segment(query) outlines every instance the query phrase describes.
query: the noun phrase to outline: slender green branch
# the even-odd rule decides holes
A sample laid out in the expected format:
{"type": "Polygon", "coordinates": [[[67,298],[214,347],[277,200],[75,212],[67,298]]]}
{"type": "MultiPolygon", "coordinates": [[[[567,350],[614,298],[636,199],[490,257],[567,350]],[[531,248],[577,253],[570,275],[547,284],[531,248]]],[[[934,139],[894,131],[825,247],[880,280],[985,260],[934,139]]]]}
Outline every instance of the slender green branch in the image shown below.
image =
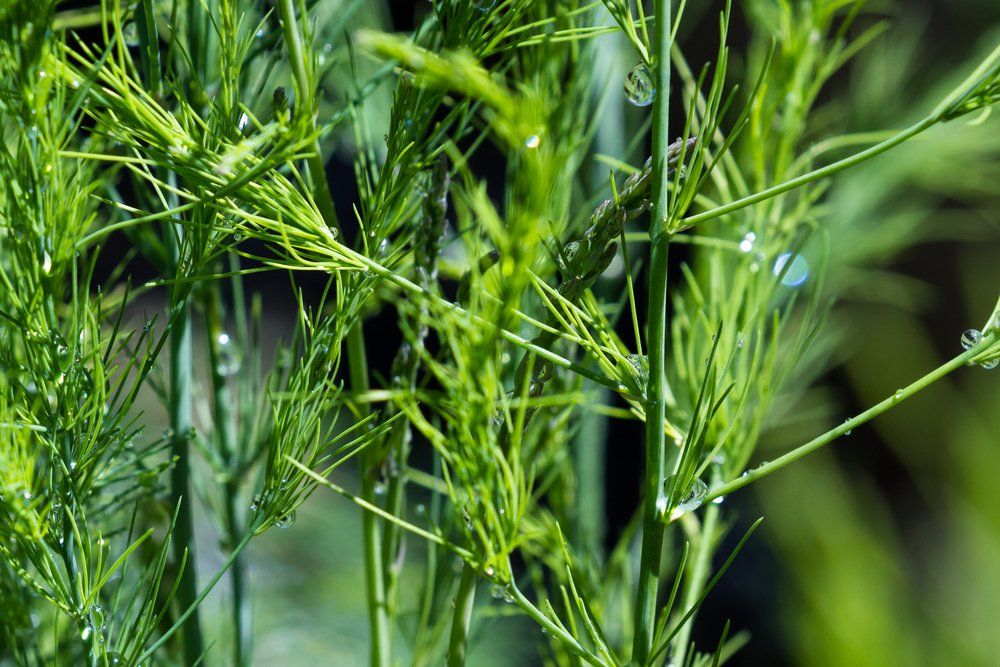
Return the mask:
{"type": "Polygon", "coordinates": [[[843,159],[753,194],[713,209],[684,218],[680,228],[686,229],[705,221],[727,214],[769,199],[799,187],[834,174],[877,156],[912,138],[938,123],[939,119],[933,116],[928,116],[919,122],[883,141],[869,148],[843,159]]]}
{"type": "Polygon", "coordinates": [[[461,667],[465,666],[467,645],[471,622],[478,576],[475,568],[468,563],[464,563],[458,591],[454,603],[454,610],[447,659],[447,667],[461,667]]]}
{"type": "MultiPolygon", "coordinates": [[[[696,606],[704,592],[716,546],[715,535],[721,510],[717,504],[712,503],[706,508],[701,528],[701,533],[681,602],[681,610],[688,610],[696,606]]],[[[694,621],[694,614],[687,618],[671,643],[673,647],[671,657],[673,664],[680,665],[686,664],[687,652],[694,621]]]]}
{"type": "Polygon", "coordinates": [[[668,253],[670,243],[668,169],[670,73],[670,0],[656,0],[654,29],[656,98],[653,111],[653,134],[652,157],[653,169],[651,250],[647,312],[649,371],[645,410],[646,420],[643,526],[639,576],[635,615],[632,659],[635,664],[645,665],[652,649],[656,624],[656,604],[659,585],[664,524],[660,519],[658,506],[664,493],[665,461],[667,442],[663,425],[666,417],[666,378],[665,374],[667,281],[668,253]]]}
{"type": "Polygon", "coordinates": [[[1000,339],[1000,331],[993,331],[983,337],[981,344],[957,356],[946,363],[858,415],[847,420],[837,427],[773,460],[745,473],[740,477],[713,489],[707,495],[704,502],[729,494],[802,458],[870,420],[878,416],[976,358],[986,349],[1000,339]]]}
{"type": "MultiPolygon", "coordinates": [[[[254,536],[254,531],[250,530],[242,539],[216,573],[212,577],[208,583],[169,629],[165,631],[161,637],[144,651],[135,663],[141,664],[152,657],[158,649],[166,643],[174,633],[192,617],[197,611],[203,601],[210,593],[221,578],[238,558],[254,536]]],[[[200,664],[202,655],[199,655],[193,662],[185,664],[200,664]]],[[[175,534],[172,539],[177,539],[175,534]]]]}
{"type": "Polygon", "coordinates": [[[602,659],[588,651],[570,634],[565,631],[561,626],[555,623],[539,609],[527,599],[517,586],[511,581],[510,590],[515,602],[523,611],[546,631],[561,642],[575,654],[589,664],[598,667],[604,667],[605,663],[602,659]]]}
{"type": "MultiPolygon", "coordinates": [[[[301,33],[299,29],[293,0],[279,0],[279,11],[290,63],[296,83],[297,95],[297,105],[310,115],[311,130],[315,133],[315,103],[311,71],[311,59],[306,55],[301,33]]],[[[314,143],[310,154],[306,159],[316,204],[325,221],[332,229],[339,229],[339,223],[327,180],[321,148],[318,137],[314,143]]]]}

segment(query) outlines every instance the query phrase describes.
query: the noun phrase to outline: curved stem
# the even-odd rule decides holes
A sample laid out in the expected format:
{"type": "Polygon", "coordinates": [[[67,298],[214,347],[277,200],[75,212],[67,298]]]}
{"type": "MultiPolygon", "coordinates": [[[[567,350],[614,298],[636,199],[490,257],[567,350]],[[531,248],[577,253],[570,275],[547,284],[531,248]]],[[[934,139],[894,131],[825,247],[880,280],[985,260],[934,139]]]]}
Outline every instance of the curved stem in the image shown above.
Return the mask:
{"type": "Polygon", "coordinates": [[[649,276],[648,333],[649,377],[647,386],[643,526],[640,567],[634,625],[632,663],[645,666],[652,647],[656,624],[656,603],[659,583],[664,524],[660,519],[657,507],[662,495],[665,471],[666,437],[663,425],[666,417],[666,393],[665,360],[668,252],[670,240],[669,225],[669,199],[667,153],[669,143],[670,51],[670,0],[656,0],[654,4],[656,20],[654,30],[656,60],[655,71],[657,95],[654,108],[652,157],[653,195],[652,243],[649,276]]]}
{"type": "Polygon", "coordinates": [[[778,470],[799,459],[813,452],[864,423],[876,417],[981,355],[986,348],[1000,340],[1000,331],[994,331],[984,336],[980,344],[956,357],[904,388],[897,390],[894,394],[853,418],[847,420],[837,427],[773,460],[745,473],[740,477],[713,489],[706,495],[705,502],[726,495],[778,470]]]}
{"type": "Polygon", "coordinates": [[[477,571],[468,563],[464,563],[461,575],[459,587],[454,604],[454,611],[447,658],[447,667],[461,667],[465,665],[467,645],[474,603],[477,578],[477,571]]]}

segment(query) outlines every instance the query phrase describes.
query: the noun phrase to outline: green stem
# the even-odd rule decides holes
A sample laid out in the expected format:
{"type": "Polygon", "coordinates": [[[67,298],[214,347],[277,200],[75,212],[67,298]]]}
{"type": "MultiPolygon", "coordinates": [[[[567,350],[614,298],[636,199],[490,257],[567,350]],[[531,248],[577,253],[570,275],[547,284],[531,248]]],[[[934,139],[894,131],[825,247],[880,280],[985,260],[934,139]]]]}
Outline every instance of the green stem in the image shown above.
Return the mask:
{"type": "Polygon", "coordinates": [[[663,425],[666,417],[666,392],[665,361],[668,252],[670,242],[667,149],[669,143],[670,49],[670,0],[654,0],[656,21],[654,26],[656,97],[653,115],[652,176],[652,195],[653,199],[647,319],[649,368],[645,415],[646,422],[643,527],[638,588],[634,622],[633,663],[645,666],[652,648],[656,624],[656,602],[659,584],[664,525],[660,518],[658,507],[664,492],[666,436],[663,425]]]}
{"type": "Polygon", "coordinates": [[[856,165],[885,152],[921,133],[939,122],[938,118],[930,116],[883,141],[867,149],[848,157],[748,196],[718,207],[683,219],[681,228],[686,229],[697,224],[741,209],[771,198],[856,165]]]}
{"type": "MultiPolygon", "coordinates": [[[[193,599],[191,603],[172,626],[166,630],[160,638],[144,651],[139,657],[135,664],[142,664],[153,656],[157,650],[165,644],[175,632],[193,616],[197,614],[199,606],[222,577],[239,557],[254,536],[254,531],[250,530],[233,550],[220,569],[216,572],[202,591],[193,599]]],[[[193,665],[200,664],[200,654],[195,662],[185,663],[193,665]]]]}
{"type": "MultiPolygon", "coordinates": [[[[685,611],[695,607],[703,594],[705,583],[708,577],[713,555],[715,551],[715,533],[718,523],[721,508],[716,504],[710,503],[704,513],[700,538],[690,574],[687,581],[680,608],[685,611]]],[[[685,620],[672,643],[674,648],[671,657],[671,664],[684,665],[693,624],[694,614],[685,620]]]]}
{"type": "Polygon", "coordinates": [[[577,641],[575,637],[567,632],[562,626],[557,624],[527,599],[513,581],[510,584],[510,591],[514,598],[517,605],[531,618],[548,633],[556,638],[572,652],[589,664],[598,667],[605,667],[605,662],[597,656],[589,652],[577,641]]]}
{"type": "MultiPolygon", "coordinates": [[[[238,473],[239,460],[236,455],[231,426],[232,396],[221,370],[223,361],[219,338],[223,331],[220,285],[216,282],[209,286],[205,305],[207,344],[209,355],[213,396],[213,425],[217,446],[223,460],[227,475],[223,490],[225,545],[231,550],[242,533],[239,514],[239,484],[234,475],[238,473]]],[[[241,559],[235,559],[229,571],[232,592],[230,612],[233,631],[232,664],[236,667],[248,664],[252,637],[251,632],[250,601],[246,594],[246,565],[241,559]]]]}
{"type": "Polygon", "coordinates": [[[475,593],[478,576],[475,568],[468,563],[464,563],[458,590],[454,604],[454,611],[448,651],[447,662],[447,667],[461,667],[465,666],[468,639],[475,597],[475,593]]]}
{"type": "MultiPolygon", "coordinates": [[[[179,509],[175,528],[171,540],[176,563],[187,562],[181,573],[175,599],[180,608],[190,607],[197,594],[193,521],[193,498],[190,488],[190,461],[188,439],[191,420],[192,363],[190,305],[189,294],[174,306],[177,310],[170,333],[170,387],[168,401],[171,433],[170,452],[174,462],[171,471],[171,504],[179,509]]],[[[186,664],[194,664],[202,657],[203,647],[198,611],[194,609],[182,630],[185,660],[186,664]]]]}
{"type": "Polygon", "coordinates": [[[713,489],[706,495],[705,502],[724,496],[776,471],[824,446],[840,436],[848,433],[853,429],[878,416],[981,355],[983,351],[1000,339],[1000,331],[994,331],[983,337],[980,344],[956,357],[904,388],[897,390],[894,394],[853,418],[847,420],[837,427],[773,460],[745,473],[740,477],[713,489]]]}
{"type": "MultiPolygon", "coordinates": [[[[388,667],[391,659],[388,610],[386,606],[382,544],[378,519],[369,511],[362,516],[369,618],[371,634],[371,666],[376,667],[388,667]]],[[[310,67],[311,60],[307,59],[293,0],[279,0],[279,14],[283,28],[291,66],[295,80],[299,107],[309,113],[311,126],[315,132],[315,104],[310,67]]],[[[339,230],[339,224],[326,176],[321,148],[317,139],[307,160],[313,198],[324,220],[330,228],[339,230]]],[[[369,388],[366,352],[362,324],[360,319],[348,332],[346,341],[351,389],[358,394],[367,392],[369,388]]],[[[362,456],[362,499],[375,504],[374,481],[367,472],[371,454],[362,456]]]]}

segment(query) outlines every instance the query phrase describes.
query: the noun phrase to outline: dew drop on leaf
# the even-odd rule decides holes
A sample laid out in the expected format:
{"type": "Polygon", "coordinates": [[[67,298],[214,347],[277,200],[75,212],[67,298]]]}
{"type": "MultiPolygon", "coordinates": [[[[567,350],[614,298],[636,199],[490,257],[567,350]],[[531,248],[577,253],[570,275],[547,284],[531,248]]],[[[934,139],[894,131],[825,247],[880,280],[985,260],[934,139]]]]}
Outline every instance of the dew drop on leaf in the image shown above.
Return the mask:
{"type": "Polygon", "coordinates": [[[294,510],[276,519],[275,526],[282,529],[286,529],[291,527],[295,522],[296,518],[296,514],[294,510]]]}
{"type": "Polygon", "coordinates": [[[649,106],[654,101],[656,90],[652,74],[645,63],[638,63],[626,76],[624,86],[625,93],[628,100],[631,104],[641,107],[649,106]]]}

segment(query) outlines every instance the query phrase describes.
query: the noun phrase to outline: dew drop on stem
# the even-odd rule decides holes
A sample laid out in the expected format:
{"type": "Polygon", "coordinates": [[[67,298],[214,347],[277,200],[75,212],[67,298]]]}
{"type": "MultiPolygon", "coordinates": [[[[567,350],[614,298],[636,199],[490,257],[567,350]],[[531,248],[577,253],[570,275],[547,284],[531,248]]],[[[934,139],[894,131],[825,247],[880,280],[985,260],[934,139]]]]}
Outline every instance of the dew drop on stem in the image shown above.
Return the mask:
{"type": "Polygon", "coordinates": [[[656,89],[652,74],[648,66],[644,63],[639,63],[625,76],[624,89],[628,101],[635,106],[642,107],[649,106],[655,100],[656,89]]]}
{"type": "Polygon", "coordinates": [[[293,510],[278,518],[275,522],[275,526],[281,529],[287,529],[294,525],[296,518],[296,512],[293,510]]]}
{"type": "Polygon", "coordinates": [[[969,350],[976,346],[981,341],[982,335],[979,330],[970,328],[963,332],[960,339],[961,345],[965,350],[969,350]]]}

